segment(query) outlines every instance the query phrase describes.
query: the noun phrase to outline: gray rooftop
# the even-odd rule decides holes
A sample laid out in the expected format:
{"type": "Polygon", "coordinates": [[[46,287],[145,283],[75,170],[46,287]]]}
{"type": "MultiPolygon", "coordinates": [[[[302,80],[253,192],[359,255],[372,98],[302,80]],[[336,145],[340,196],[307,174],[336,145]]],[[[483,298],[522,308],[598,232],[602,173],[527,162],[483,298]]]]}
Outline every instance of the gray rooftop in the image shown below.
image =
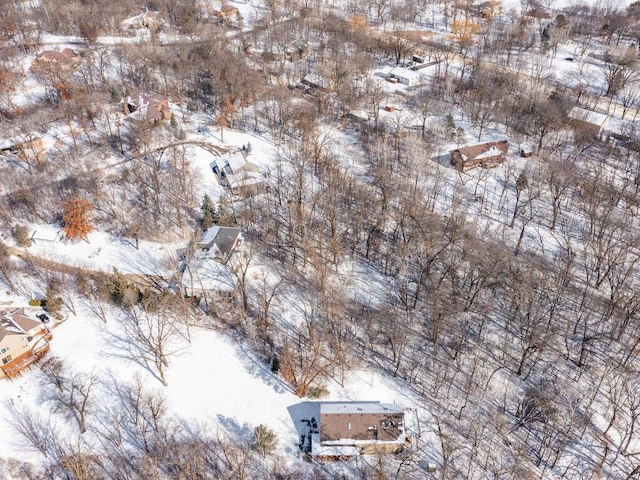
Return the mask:
{"type": "Polygon", "coordinates": [[[205,231],[199,244],[203,248],[212,248],[215,244],[221,255],[228,255],[234,246],[241,232],[241,229],[236,227],[226,227],[214,226],[205,231]]]}

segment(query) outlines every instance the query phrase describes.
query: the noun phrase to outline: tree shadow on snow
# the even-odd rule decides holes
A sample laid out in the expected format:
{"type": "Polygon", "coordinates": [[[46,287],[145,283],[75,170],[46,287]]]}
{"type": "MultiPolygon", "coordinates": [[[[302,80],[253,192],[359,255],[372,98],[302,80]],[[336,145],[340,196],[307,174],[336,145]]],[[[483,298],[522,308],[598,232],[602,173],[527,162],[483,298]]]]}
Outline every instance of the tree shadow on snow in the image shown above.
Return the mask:
{"type": "Polygon", "coordinates": [[[271,371],[271,365],[262,360],[252,352],[245,349],[241,342],[236,348],[237,357],[241,362],[248,373],[255,377],[259,378],[266,384],[273,388],[276,393],[281,394],[288,392],[294,393],[293,388],[271,371]]]}
{"type": "Polygon", "coordinates": [[[218,414],[217,417],[218,424],[231,435],[242,443],[245,444],[250,444],[253,440],[253,429],[246,423],[240,425],[236,419],[218,414]]]}
{"type": "Polygon", "coordinates": [[[105,332],[109,339],[108,346],[104,353],[106,357],[125,360],[141,367],[148,372],[162,384],[162,379],[158,373],[150,360],[145,357],[149,354],[141,346],[137,344],[133,338],[127,336],[126,332],[118,333],[105,329],[105,332]]]}

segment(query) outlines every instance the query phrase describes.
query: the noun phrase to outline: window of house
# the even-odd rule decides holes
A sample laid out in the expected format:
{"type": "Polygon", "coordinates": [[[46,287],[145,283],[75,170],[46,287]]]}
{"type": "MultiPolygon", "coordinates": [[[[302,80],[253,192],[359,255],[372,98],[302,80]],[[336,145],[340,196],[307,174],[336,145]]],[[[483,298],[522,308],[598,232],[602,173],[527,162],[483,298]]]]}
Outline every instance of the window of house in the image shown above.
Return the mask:
{"type": "Polygon", "coordinates": [[[351,430],[352,426],[351,422],[348,422],[347,426],[348,430],[351,430]]]}
{"type": "Polygon", "coordinates": [[[8,350],[9,352],[9,347],[5,347],[1,349],[0,350],[0,355],[1,355],[7,352],[8,350]]]}
{"type": "Polygon", "coordinates": [[[2,363],[5,364],[6,364],[10,361],[12,360],[12,356],[10,355],[8,355],[2,359],[2,363]]]}

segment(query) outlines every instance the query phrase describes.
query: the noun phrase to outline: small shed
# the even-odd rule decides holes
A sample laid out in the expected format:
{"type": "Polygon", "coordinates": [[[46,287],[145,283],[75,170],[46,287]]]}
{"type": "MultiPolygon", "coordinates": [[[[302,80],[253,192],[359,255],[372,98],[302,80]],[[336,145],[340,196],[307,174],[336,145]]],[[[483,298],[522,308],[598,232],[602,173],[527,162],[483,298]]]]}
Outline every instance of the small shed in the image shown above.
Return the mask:
{"type": "Polygon", "coordinates": [[[529,158],[533,156],[534,150],[531,146],[527,145],[521,145],[520,150],[520,156],[523,158],[529,158]]]}

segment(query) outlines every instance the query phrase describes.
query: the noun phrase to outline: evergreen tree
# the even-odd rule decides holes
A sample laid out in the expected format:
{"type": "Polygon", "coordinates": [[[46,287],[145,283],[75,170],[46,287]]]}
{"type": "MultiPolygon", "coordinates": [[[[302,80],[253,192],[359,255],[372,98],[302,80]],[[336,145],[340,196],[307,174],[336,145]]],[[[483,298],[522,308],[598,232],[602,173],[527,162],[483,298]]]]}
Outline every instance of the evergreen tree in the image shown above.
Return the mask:
{"type": "Polygon", "coordinates": [[[203,217],[202,218],[202,226],[205,231],[212,226],[216,222],[217,214],[215,207],[211,199],[208,194],[205,194],[203,200],[201,208],[203,217]]]}

